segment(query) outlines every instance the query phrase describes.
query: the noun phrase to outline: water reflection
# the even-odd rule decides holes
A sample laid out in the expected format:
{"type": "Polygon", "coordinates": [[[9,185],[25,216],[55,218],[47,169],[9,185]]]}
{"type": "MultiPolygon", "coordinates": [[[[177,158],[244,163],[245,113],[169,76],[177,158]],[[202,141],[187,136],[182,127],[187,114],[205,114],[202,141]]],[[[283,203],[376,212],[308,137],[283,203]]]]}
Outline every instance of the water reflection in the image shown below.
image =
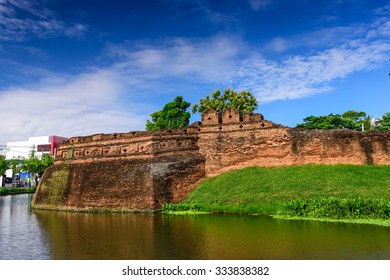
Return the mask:
{"type": "Polygon", "coordinates": [[[390,228],[376,226],[302,221],[285,221],[264,217],[242,216],[215,216],[209,215],[185,216],[128,214],[93,214],[60,212],[36,210],[31,213],[28,207],[31,196],[16,196],[0,197],[0,228],[1,232],[0,259],[71,259],[75,260],[92,259],[252,259],[390,259],[390,228]]]}
{"type": "Polygon", "coordinates": [[[265,217],[231,216],[212,216],[208,215],[194,216],[149,215],[119,214],[90,214],[51,212],[40,212],[36,213],[40,221],[51,237],[53,259],[390,259],[390,253],[390,229],[376,226],[298,221],[283,221],[265,217]]]}
{"type": "Polygon", "coordinates": [[[18,194],[20,195],[4,196],[0,196],[0,260],[11,259],[27,260],[34,259],[51,259],[50,244],[45,233],[42,230],[35,214],[30,211],[30,202],[33,194],[18,194]]]}

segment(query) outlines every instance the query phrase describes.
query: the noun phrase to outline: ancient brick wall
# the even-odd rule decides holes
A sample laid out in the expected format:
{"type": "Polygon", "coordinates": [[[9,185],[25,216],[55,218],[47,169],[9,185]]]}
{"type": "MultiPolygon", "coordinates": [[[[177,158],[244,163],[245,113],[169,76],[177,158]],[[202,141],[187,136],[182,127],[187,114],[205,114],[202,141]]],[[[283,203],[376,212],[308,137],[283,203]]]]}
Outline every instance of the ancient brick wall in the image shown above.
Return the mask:
{"type": "Polygon", "coordinates": [[[310,164],[390,164],[390,132],[363,132],[347,130],[312,130],[294,129],[275,124],[264,120],[261,114],[248,114],[241,116],[234,108],[224,112],[217,122],[218,114],[214,111],[206,112],[202,117],[202,124],[195,124],[199,132],[199,151],[206,159],[206,175],[216,175],[227,170],[241,168],[247,166],[278,166],[310,164]]]}
{"type": "Polygon", "coordinates": [[[198,140],[198,135],[187,133],[186,129],[181,130],[170,130],[158,132],[133,132],[124,134],[96,135],[71,138],[57,149],[55,164],[46,171],[41,183],[34,197],[33,203],[35,208],[49,208],[75,210],[108,209],[123,211],[147,211],[158,209],[165,203],[176,202],[183,199],[205,175],[204,166],[204,157],[199,153],[198,140]]]}
{"type": "Polygon", "coordinates": [[[204,112],[201,120],[184,129],[152,132],[133,132],[118,134],[100,134],[84,137],[75,137],[60,145],[56,153],[56,160],[54,166],[47,170],[34,199],[34,206],[39,207],[46,207],[79,209],[103,208],[129,210],[148,210],[159,209],[162,204],[181,201],[205,176],[213,176],[228,170],[251,166],[278,166],[311,164],[390,164],[390,132],[362,132],[346,130],[311,130],[293,129],[275,124],[265,120],[261,114],[242,114],[234,109],[229,109],[220,114],[214,111],[204,112]]]}

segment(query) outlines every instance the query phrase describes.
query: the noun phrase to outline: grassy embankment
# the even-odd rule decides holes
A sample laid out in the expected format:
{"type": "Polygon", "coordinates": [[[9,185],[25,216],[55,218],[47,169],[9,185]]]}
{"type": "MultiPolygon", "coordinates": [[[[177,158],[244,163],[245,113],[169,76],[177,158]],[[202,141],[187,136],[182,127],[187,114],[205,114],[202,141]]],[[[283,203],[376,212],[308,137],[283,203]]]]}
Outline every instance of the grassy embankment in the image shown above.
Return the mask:
{"type": "Polygon", "coordinates": [[[36,189],[36,187],[28,188],[12,188],[0,187],[0,195],[8,195],[15,194],[30,193],[34,193],[36,189]]]}
{"type": "Polygon", "coordinates": [[[232,213],[270,215],[278,218],[299,219],[311,219],[333,221],[343,221],[386,225],[390,226],[390,165],[384,166],[365,165],[361,166],[353,165],[307,165],[303,166],[277,167],[262,168],[258,167],[250,167],[240,170],[232,171],[204,181],[193,191],[183,203],[164,205],[162,209],[165,212],[177,213],[183,211],[199,213],[203,212],[212,213],[232,213]]]}

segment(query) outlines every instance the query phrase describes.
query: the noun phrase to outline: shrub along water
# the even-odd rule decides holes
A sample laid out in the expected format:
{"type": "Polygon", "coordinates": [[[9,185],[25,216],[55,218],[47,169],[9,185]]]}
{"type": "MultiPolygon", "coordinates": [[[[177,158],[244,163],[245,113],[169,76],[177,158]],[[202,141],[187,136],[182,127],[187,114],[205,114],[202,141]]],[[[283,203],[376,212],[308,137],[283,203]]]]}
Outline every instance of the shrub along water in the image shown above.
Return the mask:
{"type": "Polygon", "coordinates": [[[215,213],[230,213],[275,215],[281,217],[320,218],[337,219],[388,219],[390,215],[390,165],[381,166],[369,165],[306,165],[304,166],[274,167],[263,168],[259,167],[250,167],[225,173],[216,177],[207,179],[198,186],[187,198],[183,203],[163,206],[163,211],[203,211],[215,213]],[[196,205],[192,209],[189,205],[196,205]]]}
{"type": "Polygon", "coordinates": [[[21,193],[34,193],[36,189],[36,187],[28,188],[12,188],[0,187],[0,195],[18,194],[21,193]]]}
{"type": "Polygon", "coordinates": [[[293,200],[287,203],[286,204],[286,208],[283,214],[290,216],[295,216],[316,218],[355,219],[367,218],[376,219],[388,219],[390,216],[390,201],[386,201],[382,199],[363,199],[359,197],[358,198],[340,199],[332,197],[324,197],[324,198],[309,200],[293,200]]]}

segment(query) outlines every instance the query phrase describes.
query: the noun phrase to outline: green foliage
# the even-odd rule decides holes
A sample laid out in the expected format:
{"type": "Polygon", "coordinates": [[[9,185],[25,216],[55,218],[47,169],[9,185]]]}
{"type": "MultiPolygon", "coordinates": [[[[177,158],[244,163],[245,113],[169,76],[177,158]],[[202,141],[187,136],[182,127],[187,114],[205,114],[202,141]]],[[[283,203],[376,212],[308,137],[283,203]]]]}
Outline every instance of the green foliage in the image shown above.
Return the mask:
{"type": "Polygon", "coordinates": [[[381,118],[380,124],[377,128],[377,129],[382,131],[389,130],[390,130],[390,112],[385,113],[382,117],[382,120],[381,118]]]}
{"type": "Polygon", "coordinates": [[[8,160],[9,168],[12,169],[12,176],[13,176],[21,170],[21,167],[25,159],[19,156],[19,157],[8,160]]]}
{"type": "Polygon", "coordinates": [[[320,116],[318,117],[314,116],[310,116],[303,119],[303,123],[297,125],[296,127],[300,128],[311,129],[324,129],[324,130],[341,128],[345,127],[341,116],[337,114],[338,115],[329,114],[331,115],[325,116],[320,116]]]}
{"type": "Polygon", "coordinates": [[[258,104],[256,98],[248,91],[242,91],[238,93],[230,89],[225,89],[222,95],[219,89],[212,93],[211,96],[207,96],[192,107],[192,112],[194,113],[198,112],[202,113],[209,109],[217,110],[217,112],[221,112],[226,109],[230,107],[237,108],[240,112],[247,113],[251,113],[258,108],[258,104]]]}
{"type": "Polygon", "coordinates": [[[9,163],[8,163],[3,155],[0,155],[0,176],[4,176],[4,175],[6,171],[9,167],[9,163]]]}
{"type": "Polygon", "coordinates": [[[379,199],[365,199],[358,197],[342,199],[333,197],[323,197],[315,199],[309,200],[298,199],[287,202],[284,214],[291,216],[309,217],[313,218],[354,219],[364,218],[377,219],[386,219],[390,218],[390,201],[378,198],[379,199]]]}
{"type": "Polygon", "coordinates": [[[359,112],[350,110],[342,114],[342,118],[344,122],[345,128],[357,130],[361,130],[362,128],[362,124],[364,124],[364,129],[366,130],[370,130],[371,125],[370,124],[371,117],[367,116],[368,115],[364,112],[359,112]]]}
{"type": "Polygon", "coordinates": [[[147,120],[146,126],[146,130],[150,131],[151,130],[174,129],[182,128],[189,125],[190,114],[187,110],[191,104],[188,102],[184,101],[182,96],[177,96],[173,101],[166,104],[161,111],[154,112],[150,116],[152,117],[152,121],[147,120]]]}
{"type": "Polygon", "coordinates": [[[56,206],[62,204],[64,199],[64,195],[67,189],[68,180],[70,172],[69,171],[67,167],[63,167],[63,168],[57,170],[53,172],[52,176],[47,180],[47,186],[46,184],[42,184],[41,186],[42,196],[46,197],[47,204],[56,206]]]}
{"type": "Polygon", "coordinates": [[[36,187],[30,188],[6,188],[2,187],[4,188],[0,188],[0,195],[18,194],[19,193],[34,193],[36,191],[36,187]]]}
{"type": "Polygon", "coordinates": [[[165,212],[187,211],[190,211],[199,212],[203,210],[203,208],[200,204],[196,203],[182,203],[174,204],[168,203],[170,204],[164,204],[161,208],[162,211],[165,212]]]}
{"type": "Polygon", "coordinates": [[[48,154],[43,154],[41,160],[36,157],[34,152],[32,152],[27,160],[24,160],[20,167],[20,170],[28,172],[34,179],[36,184],[38,180],[42,176],[45,170],[54,163],[54,159],[48,154]]]}
{"type": "Polygon", "coordinates": [[[326,116],[311,116],[304,118],[303,123],[297,125],[296,127],[308,129],[321,129],[325,130],[332,129],[345,129],[362,130],[362,124],[364,124],[364,130],[371,130],[371,117],[367,116],[366,112],[359,112],[351,110],[346,112],[341,115],[337,114],[330,114],[326,116]]]}
{"type": "Polygon", "coordinates": [[[382,166],[368,165],[307,165],[303,166],[275,167],[250,167],[225,173],[202,182],[187,198],[183,203],[188,204],[198,204],[202,206],[202,211],[214,212],[243,213],[249,213],[306,217],[343,218],[357,218],[361,217],[374,218],[384,217],[390,213],[390,194],[388,190],[390,186],[390,166],[386,165],[382,166]]]}

